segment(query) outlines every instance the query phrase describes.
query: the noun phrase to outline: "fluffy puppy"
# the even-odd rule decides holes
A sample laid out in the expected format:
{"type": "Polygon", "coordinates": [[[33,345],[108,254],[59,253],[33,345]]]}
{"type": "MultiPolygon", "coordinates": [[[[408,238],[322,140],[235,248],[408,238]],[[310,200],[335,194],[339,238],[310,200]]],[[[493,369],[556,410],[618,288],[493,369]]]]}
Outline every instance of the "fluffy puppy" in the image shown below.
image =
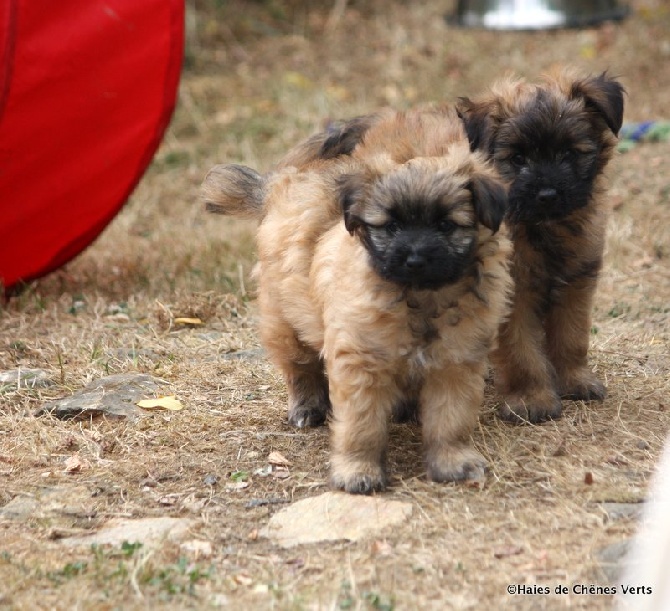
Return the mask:
{"type": "Polygon", "coordinates": [[[293,164],[281,162],[275,171],[263,176],[244,166],[226,165],[213,168],[204,181],[204,196],[209,210],[261,218],[257,239],[259,262],[257,268],[261,339],[272,361],[284,375],[289,393],[289,421],[296,426],[318,425],[331,413],[331,486],[354,493],[369,493],[386,488],[385,462],[388,417],[396,406],[419,405],[428,475],[435,482],[481,477],[486,462],[470,443],[482,399],[487,356],[508,303],[510,242],[498,230],[505,212],[506,194],[498,175],[479,153],[472,153],[460,122],[454,113],[384,113],[366,132],[354,150],[324,158],[314,157],[327,138],[299,146],[293,164]]]}
{"type": "Polygon", "coordinates": [[[509,206],[506,218],[514,246],[512,269],[515,286],[511,318],[501,326],[499,345],[492,358],[498,388],[505,399],[499,413],[505,420],[537,422],[561,416],[561,399],[604,400],[606,389],[587,364],[593,297],[602,263],[608,205],[603,184],[603,170],[612,156],[623,119],[624,89],[620,83],[606,74],[579,78],[567,71],[546,78],[540,86],[511,78],[496,84],[487,95],[471,100],[463,97],[457,105],[473,148],[486,152],[509,185],[509,206]]]}

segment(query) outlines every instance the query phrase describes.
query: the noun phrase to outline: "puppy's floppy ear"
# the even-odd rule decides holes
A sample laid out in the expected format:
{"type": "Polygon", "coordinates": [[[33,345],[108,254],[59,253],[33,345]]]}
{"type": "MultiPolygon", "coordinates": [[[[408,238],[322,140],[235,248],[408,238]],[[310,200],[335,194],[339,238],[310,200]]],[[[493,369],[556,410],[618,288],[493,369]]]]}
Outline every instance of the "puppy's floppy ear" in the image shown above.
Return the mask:
{"type": "Polygon", "coordinates": [[[502,183],[493,176],[487,173],[477,172],[472,177],[470,181],[467,185],[472,194],[473,202],[473,206],[479,222],[494,232],[498,231],[506,213],[508,200],[507,191],[502,183]]]}
{"type": "Polygon", "coordinates": [[[617,136],[623,122],[624,104],[624,98],[625,88],[617,81],[604,72],[598,76],[575,81],[572,85],[570,94],[572,98],[580,97],[584,98],[586,106],[600,114],[612,132],[617,136]]]}
{"type": "Polygon", "coordinates": [[[358,228],[363,225],[363,220],[360,214],[367,193],[366,182],[364,176],[357,174],[349,174],[338,177],[337,181],[339,202],[342,210],[346,229],[353,235],[358,228]]]}
{"type": "Polygon", "coordinates": [[[484,103],[476,103],[465,97],[460,97],[456,104],[456,110],[459,117],[462,121],[470,144],[470,151],[480,150],[489,152],[493,135],[493,121],[491,117],[489,105],[484,103]]]}

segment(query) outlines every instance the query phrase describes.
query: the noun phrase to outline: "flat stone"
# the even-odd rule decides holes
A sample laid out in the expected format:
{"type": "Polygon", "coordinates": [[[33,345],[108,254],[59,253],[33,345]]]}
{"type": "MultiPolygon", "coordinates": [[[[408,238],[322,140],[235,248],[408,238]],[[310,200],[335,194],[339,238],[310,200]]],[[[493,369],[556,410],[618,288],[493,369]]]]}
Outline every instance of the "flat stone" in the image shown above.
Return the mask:
{"type": "Polygon", "coordinates": [[[87,419],[91,417],[102,416],[113,418],[126,418],[135,419],[139,417],[142,412],[136,404],[140,399],[153,398],[160,387],[162,380],[145,374],[131,373],[114,375],[96,380],[71,396],[44,404],[35,414],[35,416],[50,415],[63,420],[74,419],[87,419]]]}
{"type": "Polygon", "coordinates": [[[69,486],[67,487],[46,487],[19,494],[3,506],[0,510],[0,518],[21,522],[36,518],[43,519],[57,519],[64,516],[69,517],[86,513],[86,506],[90,504],[91,492],[86,486],[69,486]]]}
{"type": "Polygon", "coordinates": [[[623,540],[607,546],[603,548],[597,553],[600,569],[608,580],[613,583],[620,579],[624,572],[629,566],[628,554],[631,546],[630,540],[623,540]]]}
{"type": "Polygon", "coordinates": [[[265,351],[261,348],[253,348],[255,349],[240,350],[233,352],[223,354],[222,358],[226,360],[258,361],[262,360],[265,356],[265,351]]]}
{"type": "Polygon", "coordinates": [[[0,386],[7,385],[19,388],[42,388],[51,386],[55,383],[50,379],[48,372],[38,369],[16,368],[18,369],[8,370],[0,373],[0,386]]]}
{"type": "Polygon", "coordinates": [[[160,543],[164,540],[178,541],[182,536],[186,535],[194,521],[182,518],[161,517],[157,518],[131,519],[113,519],[106,523],[104,527],[89,535],[61,539],[62,544],[69,547],[89,546],[93,544],[118,546],[125,542],[132,543],[141,543],[145,546],[153,546],[160,543]]]}
{"type": "Polygon", "coordinates": [[[357,541],[388,527],[399,524],[407,520],[412,512],[412,504],[388,499],[381,496],[360,496],[337,492],[328,492],[318,496],[301,500],[273,515],[266,528],[261,531],[260,535],[269,538],[283,547],[291,547],[296,545],[340,540],[357,541]]]}
{"type": "Polygon", "coordinates": [[[636,519],[640,517],[643,505],[642,503],[629,503],[607,502],[603,502],[596,505],[606,514],[608,520],[613,521],[629,518],[633,518],[636,519]]]}

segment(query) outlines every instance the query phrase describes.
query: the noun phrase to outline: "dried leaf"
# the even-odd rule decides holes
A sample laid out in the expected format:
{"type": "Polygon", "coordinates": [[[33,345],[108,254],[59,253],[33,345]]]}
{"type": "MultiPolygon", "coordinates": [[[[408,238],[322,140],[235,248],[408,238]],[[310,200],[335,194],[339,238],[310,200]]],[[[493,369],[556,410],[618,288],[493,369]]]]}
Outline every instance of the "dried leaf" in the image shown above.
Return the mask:
{"type": "Polygon", "coordinates": [[[82,460],[78,454],[74,454],[74,455],[68,458],[65,462],[65,467],[64,471],[67,473],[72,473],[79,472],[83,468],[84,464],[82,460]]]}
{"type": "Polygon", "coordinates": [[[268,455],[267,462],[272,465],[279,466],[290,466],[291,462],[287,459],[279,452],[273,451],[268,455]]]}
{"type": "Polygon", "coordinates": [[[606,461],[608,463],[615,466],[624,466],[629,464],[628,462],[623,456],[619,455],[612,455],[607,458],[606,461]]]}
{"type": "Polygon", "coordinates": [[[233,576],[233,580],[238,584],[244,586],[250,586],[253,582],[252,578],[246,574],[241,573],[233,576]]]}
{"type": "Polygon", "coordinates": [[[287,467],[275,466],[271,474],[273,478],[280,479],[285,479],[290,477],[290,472],[287,467]]]}
{"type": "Polygon", "coordinates": [[[372,544],[371,549],[373,555],[380,556],[390,556],[393,552],[393,548],[390,543],[384,540],[375,540],[372,544]]]}
{"type": "Polygon", "coordinates": [[[180,549],[184,552],[195,555],[197,557],[209,558],[212,554],[213,550],[212,545],[209,541],[199,540],[194,539],[180,544],[180,549]]]}
{"type": "Polygon", "coordinates": [[[502,546],[494,550],[493,554],[495,559],[500,559],[506,557],[522,554],[524,550],[519,546],[512,545],[508,546],[502,546]]]}
{"type": "Polygon", "coordinates": [[[173,411],[178,411],[184,409],[182,404],[173,394],[168,396],[160,397],[156,399],[152,399],[142,400],[137,403],[138,406],[145,409],[156,409],[158,410],[163,409],[173,411]]]}
{"type": "Polygon", "coordinates": [[[241,490],[249,487],[250,483],[247,481],[239,481],[237,482],[229,483],[225,485],[226,490],[230,491],[241,490]]]}

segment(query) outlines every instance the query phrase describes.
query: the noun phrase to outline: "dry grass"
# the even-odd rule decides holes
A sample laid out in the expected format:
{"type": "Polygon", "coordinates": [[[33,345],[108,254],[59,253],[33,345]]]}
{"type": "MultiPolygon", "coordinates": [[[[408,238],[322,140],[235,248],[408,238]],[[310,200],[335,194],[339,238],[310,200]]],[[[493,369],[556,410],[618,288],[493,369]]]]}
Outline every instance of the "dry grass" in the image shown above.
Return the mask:
{"type": "Polygon", "coordinates": [[[628,89],[627,121],[663,118],[670,104],[670,15],[661,2],[635,1],[636,14],[624,24],[586,31],[504,34],[447,29],[442,19],[452,2],[223,2],[219,9],[202,0],[189,3],[189,45],[178,110],[162,148],[128,205],[93,246],[65,268],[27,287],[0,311],[0,371],[20,366],[47,369],[55,385],[39,389],[0,388],[0,504],[54,487],[67,494],[23,524],[0,519],[0,607],[18,609],[232,607],[292,609],[397,608],[607,608],[609,597],[567,595],[514,598],[505,593],[507,583],[610,585],[597,570],[596,551],[633,533],[633,520],[608,520],[599,501],[641,501],[670,424],[669,339],[670,272],[668,265],[670,180],[665,173],[670,144],[645,145],[615,159],[612,169],[612,207],[607,256],[595,310],[592,361],[610,388],[604,405],[566,403],[564,419],[537,427],[512,427],[494,418],[496,396],[488,394],[474,442],[490,460],[492,472],[483,488],[427,483],[421,465],[419,430],[408,425],[393,426],[390,459],[394,485],[386,495],[413,503],[412,523],[375,541],[308,546],[286,552],[255,536],[271,514],[289,502],[324,490],[327,465],[327,429],[293,431],[285,423],[285,390],[280,378],[258,353],[251,272],[254,260],[253,225],[203,214],[196,194],[204,173],[217,162],[238,161],[264,169],[329,117],[354,115],[386,104],[398,107],[474,93],[508,69],[532,76],[556,63],[575,63],[591,71],[607,69],[621,76],[628,89]],[[31,416],[44,401],[66,395],[102,375],[135,371],[156,375],[187,407],[182,413],[149,415],[133,425],[119,421],[65,422],[31,416]],[[201,557],[169,541],[156,549],[71,549],[57,537],[96,528],[112,517],[166,516],[192,517],[191,539],[210,541],[213,554],[201,557]],[[292,461],[288,480],[252,475],[275,449],[292,461]],[[252,473],[247,489],[230,490],[231,472],[252,473]],[[180,316],[200,316],[204,325],[188,329],[173,322],[180,316]],[[78,453],[84,468],[67,474],[63,461],[78,453]],[[245,358],[230,359],[229,352],[248,351],[245,358]],[[269,502],[248,509],[252,498],[269,502]]]}

